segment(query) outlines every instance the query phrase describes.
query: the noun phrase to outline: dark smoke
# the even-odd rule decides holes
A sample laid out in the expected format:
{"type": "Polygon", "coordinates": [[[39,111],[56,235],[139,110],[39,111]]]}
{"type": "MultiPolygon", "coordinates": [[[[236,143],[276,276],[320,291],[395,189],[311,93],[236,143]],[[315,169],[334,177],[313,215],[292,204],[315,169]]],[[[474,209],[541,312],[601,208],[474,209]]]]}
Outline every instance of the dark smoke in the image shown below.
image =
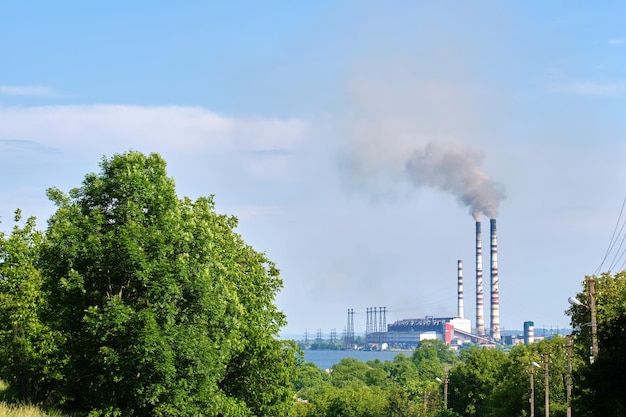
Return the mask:
{"type": "Polygon", "coordinates": [[[406,168],[412,182],[417,186],[427,186],[450,192],[458,199],[460,203],[469,207],[472,214],[477,221],[483,213],[492,219],[497,217],[499,203],[505,196],[502,187],[489,179],[480,166],[483,158],[481,153],[472,149],[464,148],[460,143],[448,140],[434,140],[427,143],[423,149],[415,151],[406,163],[406,168]]]}

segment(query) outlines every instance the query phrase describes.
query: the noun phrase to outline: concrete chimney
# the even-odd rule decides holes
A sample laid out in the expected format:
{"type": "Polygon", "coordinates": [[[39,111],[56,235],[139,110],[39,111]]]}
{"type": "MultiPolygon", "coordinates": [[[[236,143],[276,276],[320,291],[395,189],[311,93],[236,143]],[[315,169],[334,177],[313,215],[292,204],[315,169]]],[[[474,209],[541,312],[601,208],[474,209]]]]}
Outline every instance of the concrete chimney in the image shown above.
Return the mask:
{"type": "Polygon", "coordinates": [[[462,264],[462,260],[458,260],[458,312],[457,314],[458,318],[464,318],[464,302],[463,297],[464,299],[463,290],[463,281],[462,264]]]}
{"type": "Polygon", "coordinates": [[[525,323],[524,321],[524,344],[527,345],[534,343],[534,322],[530,321],[526,321],[525,323]]]}
{"type": "Polygon", "coordinates": [[[476,327],[477,334],[482,336],[485,335],[484,318],[483,282],[482,252],[481,223],[479,219],[476,223],[476,327]]]}
{"type": "Polygon", "coordinates": [[[501,338],[500,333],[500,322],[499,299],[498,267],[497,254],[496,220],[497,219],[490,219],[491,245],[491,292],[491,315],[490,319],[491,325],[491,335],[494,340],[498,342],[501,338]]]}

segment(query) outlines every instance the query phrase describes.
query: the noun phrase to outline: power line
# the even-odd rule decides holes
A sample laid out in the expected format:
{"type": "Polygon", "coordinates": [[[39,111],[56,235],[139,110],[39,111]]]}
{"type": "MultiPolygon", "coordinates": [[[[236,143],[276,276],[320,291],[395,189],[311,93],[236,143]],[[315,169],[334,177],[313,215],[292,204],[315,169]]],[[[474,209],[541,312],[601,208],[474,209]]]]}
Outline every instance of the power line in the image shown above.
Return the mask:
{"type": "MultiPolygon", "coordinates": [[[[622,235],[623,230],[626,225],[626,222],[622,224],[621,228],[619,228],[619,233],[617,233],[618,228],[626,205],[626,196],[623,201],[619,215],[616,223],[614,229],[612,236],[610,240],[609,245],[603,258],[600,264],[594,273],[594,275],[598,275],[612,250],[620,235],[622,235]]],[[[622,242],[620,244],[620,248],[624,241],[624,238],[622,238],[622,242]]]]}
{"type": "MultiPolygon", "coordinates": [[[[624,254],[624,250],[622,250],[623,245],[626,238],[626,235],[623,235],[618,248],[615,253],[613,260],[610,265],[607,272],[611,272],[619,261],[620,261],[624,254]]],[[[620,229],[620,234],[624,227],[624,225],[623,224],[621,231],[620,229]]]]}

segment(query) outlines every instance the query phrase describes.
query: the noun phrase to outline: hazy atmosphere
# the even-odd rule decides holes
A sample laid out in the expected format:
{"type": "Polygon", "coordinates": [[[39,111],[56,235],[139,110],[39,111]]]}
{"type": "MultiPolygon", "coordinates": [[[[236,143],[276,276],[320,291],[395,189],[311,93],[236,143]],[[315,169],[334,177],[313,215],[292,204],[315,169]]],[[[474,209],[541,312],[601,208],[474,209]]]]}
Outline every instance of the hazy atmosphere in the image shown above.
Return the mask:
{"type": "MultiPolygon", "coordinates": [[[[475,322],[474,217],[482,217],[484,246],[489,218],[497,217],[501,329],[521,329],[525,320],[535,321],[535,327],[569,327],[567,298],[582,290],[584,275],[625,268],[620,246],[607,254],[626,194],[626,49],[625,2],[544,2],[322,1],[300,2],[114,1],[100,4],[72,1],[3,4],[0,21],[0,229],[10,230],[14,209],[36,216],[41,229],[55,209],[44,194],[53,185],[65,191],[80,185],[86,173],[97,171],[100,158],[131,149],[162,154],[181,198],[214,195],[218,212],[237,215],[243,240],[278,264],[285,285],[276,302],[288,317],[284,334],[343,332],[349,307],[355,310],[355,332],[365,331],[365,308],[385,306],[388,323],[401,318],[456,315],[457,260],[464,260],[465,316],[475,322]]],[[[489,322],[489,297],[485,297],[486,326],[489,322]]]]}

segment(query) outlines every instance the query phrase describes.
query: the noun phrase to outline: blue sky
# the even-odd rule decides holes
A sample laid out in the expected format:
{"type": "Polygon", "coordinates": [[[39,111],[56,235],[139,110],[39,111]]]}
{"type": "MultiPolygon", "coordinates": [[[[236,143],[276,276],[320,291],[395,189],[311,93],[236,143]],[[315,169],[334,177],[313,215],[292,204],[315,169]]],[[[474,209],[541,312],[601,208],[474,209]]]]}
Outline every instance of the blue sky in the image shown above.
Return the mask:
{"type": "MultiPolygon", "coordinates": [[[[366,307],[387,306],[387,321],[428,315],[449,316],[456,314],[456,261],[464,260],[465,316],[474,320],[474,222],[462,186],[476,184],[489,190],[498,221],[501,323],[504,329],[521,329],[524,320],[534,320],[536,327],[566,327],[567,297],[579,291],[585,275],[596,273],[607,251],[626,191],[626,118],[626,31],[623,24],[626,6],[617,0],[595,4],[577,1],[475,2],[395,1],[223,2],[187,1],[118,2],[38,1],[3,5],[0,14],[0,170],[0,228],[9,228],[15,207],[38,217],[41,228],[54,209],[44,196],[51,185],[66,190],[79,185],[86,173],[97,171],[100,158],[132,149],[162,154],[181,197],[214,195],[219,211],[240,217],[239,232],[247,242],[279,264],[285,287],[276,300],[290,322],[283,332],[291,334],[343,332],[349,307],[355,310],[355,331],[364,331],[366,307]]],[[[622,259],[611,254],[600,270],[623,268],[622,259]]],[[[488,218],[483,215],[483,231],[488,229],[488,218]]]]}

